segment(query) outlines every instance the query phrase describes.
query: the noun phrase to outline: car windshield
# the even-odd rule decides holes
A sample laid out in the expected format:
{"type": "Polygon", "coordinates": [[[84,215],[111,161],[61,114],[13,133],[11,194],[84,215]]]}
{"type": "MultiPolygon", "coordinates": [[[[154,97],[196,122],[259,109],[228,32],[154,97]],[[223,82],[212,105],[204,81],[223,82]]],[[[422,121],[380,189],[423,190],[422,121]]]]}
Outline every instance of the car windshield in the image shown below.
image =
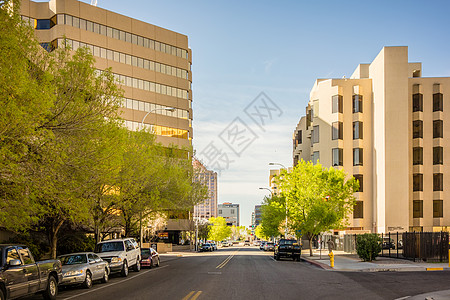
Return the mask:
{"type": "Polygon", "coordinates": [[[95,251],[97,253],[111,252],[118,251],[124,251],[124,249],[123,242],[107,242],[103,243],[97,244],[95,251]]]}
{"type": "Polygon", "coordinates": [[[151,255],[151,250],[148,248],[141,248],[141,254],[142,258],[145,258],[143,259],[150,257],[151,255]]]}
{"type": "Polygon", "coordinates": [[[273,243],[268,243],[265,245],[272,246],[275,244],[273,243]]]}
{"type": "Polygon", "coordinates": [[[86,255],[82,254],[77,254],[79,255],[71,255],[63,256],[59,257],[60,261],[61,261],[62,265],[68,265],[83,264],[87,263],[87,260],[86,255]]]}
{"type": "Polygon", "coordinates": [[[280,246],[281,244],[284,245],[292,245],[298,242],[295,240],[280,240],[280,246]]]}

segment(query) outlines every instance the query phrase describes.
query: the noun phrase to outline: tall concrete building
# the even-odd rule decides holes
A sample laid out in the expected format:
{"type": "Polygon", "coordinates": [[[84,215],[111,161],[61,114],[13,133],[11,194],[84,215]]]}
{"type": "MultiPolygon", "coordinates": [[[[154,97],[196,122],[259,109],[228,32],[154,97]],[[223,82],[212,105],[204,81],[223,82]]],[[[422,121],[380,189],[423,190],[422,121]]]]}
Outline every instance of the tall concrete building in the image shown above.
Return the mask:
{"type": "Polygon", "coordinates": [[[190,148],[192,136],[192,93],[191,52],[188,46],[188,37],[184,35],[75,0],[51,0],[47,2],[37,2],[21,0],[21,17],[35,28],[37,38],[47,51],[63,46],[65,36],[68,45],[75,50],[81,47],[89,47],[96,61],[94,66],[99,70],[111,69],[124,92],[122,110],[126,125],[131,130],[139,129],[145,116],[144,126],[151,128],[157,136],[157,141],[165,145],[172,144],[190,148]]]}
{"type": "Polygon", "coordinates": [[[217,217],[218,201],[217,203],[218,187],[217,172],[212,171],[207,169],[201,162],[194,158],[193,160],[193,164],[195,172],[195,180],[203,184],[207,187],[208,191],[208,198],[204,202],[199,204],[194,207],[194,218],[198,220],[207,220],[211,217],[217,217]]]}
{"type": "Polygon", "coordinates": [[[240,226],[240,209],[239,204],[234,204],[227,202],[222,203],[224,204],[219,204],[218,207],[218,216],[221,217],[225,218],[228,226],[240,226]]]}
{"type": "Polygon", "coordinates": [[[262,217],[262,213],[261,209],[262,205],[255,205],[254,214],[254,223],[255,227],[261,224],[262,217]]]}
{"type": "MultiPolygon", "coordinates": [[[[83,47],[89,48],[95,59],[95,67],[100,71],[110,68],[124,93],[121,110],[125,125],[129,130],[139,130],[143,126],[152,130],[156,135],[156,141],[166,146],[174,145],[191,150],[192,128],[192,94],[191,51],[188,46],[188,37],[184,35],[97,7],[75,0],[51,0],[47,2],[37,2],[21,0],[21,18],[34,27],[37,39],[48,52],[58,47],[63,47],[65,42],[74,50],[83,47]]],[[[190,230],[191,226],[187,211],[170,213],[175,217],[169,219],[164,228],[170,242],[178,244],[181,238],[182,232],[190,230]]]]}
{"type": "Polygon", "coordinates": [[[355,193],[357,204],[350,218],[349,230],[364,230],[381,233],[412,230],[421,231],[450,230],[450,194],[446,193],[444,188],[450,186],[450,169],[444,162],[450,160],[450,109],[443,103],[450,98],[450,77],[422,77],[422,65],[418,62],[408,62],[408,47],[384,47],[371,63],[359,65],[350,78],[330,79],[317,79],[311,91],[309,103],[306,109],[306,116],[301,118],[294,132],[294,146],[293,155],[294,165],[300,160],[319,162],[324,166],[344,169],[349,176],[353,176],[360,181],[359,191],[355,193]]]}

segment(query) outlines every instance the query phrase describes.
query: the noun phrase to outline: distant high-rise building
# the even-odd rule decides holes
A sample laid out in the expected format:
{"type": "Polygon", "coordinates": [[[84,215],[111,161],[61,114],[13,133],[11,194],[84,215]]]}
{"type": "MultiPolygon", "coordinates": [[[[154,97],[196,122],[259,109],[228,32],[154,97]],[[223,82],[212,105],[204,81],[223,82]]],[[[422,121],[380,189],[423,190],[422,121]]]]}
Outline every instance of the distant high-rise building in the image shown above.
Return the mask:
{"type": "Polygon", "coordinates": [[[194,218],[200,220],[204,219],[205,221],[211,217],[217,217],[217,204],[218,206],[217,197],[218,185],[217,174],[216,172],[208,170],[206,168],[202,163],[195,158],[193,158],[193,165],[195,172],[195,180],[203,184],[207,187],[208,191],[208,198],[203,202],[199,204],[194,207],[194,218]]]}
{"type": "Polygon", "coordinates": [[[450,188],[450,173],[444,162],[449,163],[450,110],[446,105],[450,97],[450,77],[422,77],[422,63],[408,61],[408,47],[401,47],[384,47],[371,63],[360,64],[349,78],[317,79],[310,93],[310,97],[305,116],[301,118],[295,130],[293,155],[294,165],[302,159],[306,161],[319,162],[325,167],[332,167],[342,169],[359,181],[359,190],[355,193],[356,205],[353,212],[349,217],[349,230],[383,233],[412,230],[417,231],[448,231],[450,227],[450,194],[445,192],[445,187],[450,188]]]}
{"type": "Polygon", "coordinates": [[[232,226],[240,226],[240,218],[239,213],[240,215],[239,208],[239,204],[234,204],[227,202],[218,205],[218,215],[219,217],[223,217],[226,219],[227,225],[232,226]]]}
{"type": "Polygon", "coordinates": [[[254,223],[255,227],[261,224],[262,213],[261,209],[261,205],[257,205],[255,206],[254,215],[254,223]]]}

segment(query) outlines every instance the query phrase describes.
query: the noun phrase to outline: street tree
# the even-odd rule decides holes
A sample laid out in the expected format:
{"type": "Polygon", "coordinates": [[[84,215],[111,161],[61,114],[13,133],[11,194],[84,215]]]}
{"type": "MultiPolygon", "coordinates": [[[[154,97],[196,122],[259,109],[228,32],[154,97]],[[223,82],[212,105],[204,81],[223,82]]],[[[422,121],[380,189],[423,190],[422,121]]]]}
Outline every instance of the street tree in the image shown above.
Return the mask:
{"type": "Polygon", "coordinates": [[[346,224],[346,218],[353,210],[355,203],[355,199],[353,193],[358,189],[359,185],[357,181],[352,177],[347,180],[347,175],[344,170],[338,170],[331,167],[327,169],[323,167],[320,163],[313,165],[312,162],[306,162],[302,160],[289,172],[283,171],[277,178],[280,189],[287,202],[288,214],[288,225],[291,231],[299,235],[305,235],[309,242],[310,254],[312,257],[312,250],[311,246],[313,238],[322,232],[334,229],[343,228],[346,224]]]}
{"type": "Polygon", "coordinates": [[[221,217],[211,217],[209,220],[210,226],[209,224],[210,230],[208,236],[209,241],[210,240],[217,241],[221,241],[229,238],[232,234],[231,227],[227,226],[227,224],[225,218],[221,217]]]}
{"type": "Polygon", "coordinates": [[[284,230],[282,225],[285,220],[285,197],[276,195],[272,195],[271,197],[265,197],[263,203],[261,207],[261,233],[268,239],[271,237],[275,237],[280,235],[282,230],[284,230]]]}
{"type": "Polygon", "coordinates": [[[269,240],[270,238],[270,236],[266,235],[263,230],[262,224],[259,224],[255,229],[255,236],[259,239],[265,240],[269,240]]]}

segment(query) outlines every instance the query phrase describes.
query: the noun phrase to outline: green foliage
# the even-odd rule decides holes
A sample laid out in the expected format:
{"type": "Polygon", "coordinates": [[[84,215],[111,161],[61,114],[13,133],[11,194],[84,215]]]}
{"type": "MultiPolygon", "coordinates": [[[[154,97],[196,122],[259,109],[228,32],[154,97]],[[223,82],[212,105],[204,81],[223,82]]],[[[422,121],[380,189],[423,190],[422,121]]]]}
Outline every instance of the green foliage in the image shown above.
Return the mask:
{"type": "Polygon", "coordinates": [[[269,236],[264,233],[262,224],[259,224],[255,229],[255,236],[259,239],[265,240],[269,240],[270,238],[270,236],[269,236]]]}
{"type": "Polygon", "coordinates": [[[342,228],[345,224],[346,218],[352,211],[355,204],[355,200],[353,194],[358,188],[358,182],[352,177],[346,181],[347,174],[342,170],[337,170],[331,167],[328,169],[324,168],[319,164],[314,165],[310,162],[306,162],[302,160],[289,174],[285,171],[280,174],[277,179],[282,191],[282,195],[286,198],[288,210],[288,225],[291,232],[300,232],[310,240],[315,236],[322,232],[334,229],[342,228]]]}
{"type": "Polygon", "coordinates": [[[47,243],[43,240],[40,236],[33,233],[21,233],[3,242],[7,244],[19,244],[26,245],[30,250],[35,260],[40,260],[44,259],[50,250],[47,243]]]}
{"type": "Polygon", "coordinates": [[[210,230],[208,236],[209,241],[210,240],[217,241],[217,242],[228,239],[231,236],[232,232],[231,227],[227,226],[225,218],[221,217],[211,217],[209,220],[210,226],[209,224],[210,230]]]}
{"type": "Polygon", "coordinates": [[[375,259],[381,251],[381,244],[382,240],[377,234],[373,234],[365,233],[367,234],[357,235],[356,244],[356,250],[358,255],[362,260],[367,261],[371,261],[375,259]]]}
{"type": "Polygon", "coordinates": [[[272,198],[265,197],[264,201],[261,207],[262,214],[261,219],[261,230],[260,234],[266,237],[266,240],[273,236],[274,237],[281,235],[280,230],[285,219],[286,213],[285,204],[286,199],[282,196],[272,195],[272,198]]]}
{"type": "Polygon", "coordinates": [[[60,238],[58,245],[57,251],[58,255],[69,254],[67,253],[86,252],[93,252],[96,244],[94,237],[88,236],[84,233],[80,231],[74,231],[69,235],[65,234],[64,236],[60,238]]]}
{"type": "Polygon", "coordinates": [[[236,241],[240,240],[244,240],[249,234],[249,230],[244,226],[237,226],[233,225],[231,228],[231,239],[236,241]]]}
{"type": "Polygon", "coordinates": [[[198,239],[201,240],[207,240],[210,232],[211,226],[207,223],[203,223],[205,224],[198,224],[198,239]]]}

